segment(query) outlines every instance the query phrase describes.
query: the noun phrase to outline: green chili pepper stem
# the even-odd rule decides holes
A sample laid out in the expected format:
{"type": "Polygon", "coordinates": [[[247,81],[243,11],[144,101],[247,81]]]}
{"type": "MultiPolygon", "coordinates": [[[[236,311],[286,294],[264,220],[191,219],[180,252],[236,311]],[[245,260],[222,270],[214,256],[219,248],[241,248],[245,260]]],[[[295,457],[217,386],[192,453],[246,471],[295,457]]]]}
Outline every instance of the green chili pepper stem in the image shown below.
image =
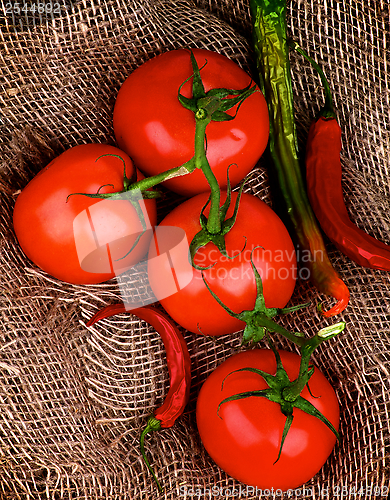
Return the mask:
{"type": "Polygon", "coordinates": [[[162,491],[162,488],[146,456],[144,442],[146,435],[151,433],[151,432],[160,430],[161,424],[159,420],[152,415],[149,418],[146,426],[142,432],[140,438],[140,447],[142,456],[145,463],[152,475],[157,485],[159,490],[162,491]]]}
{"type": "Polygon", "coordinates": [[[316,61],[308,55],[308,53],[300,47],[296,41],[289,39],[288,42],[289,46],[303,56],[313,67],[317,72],[320,78],[324,88],[325,96],[325,104],[320,113],[320,116],[327,118],[336,118],[336,115],[334,111],[333,100],[329,84],[324,73],[322,69],[316,61]]]}

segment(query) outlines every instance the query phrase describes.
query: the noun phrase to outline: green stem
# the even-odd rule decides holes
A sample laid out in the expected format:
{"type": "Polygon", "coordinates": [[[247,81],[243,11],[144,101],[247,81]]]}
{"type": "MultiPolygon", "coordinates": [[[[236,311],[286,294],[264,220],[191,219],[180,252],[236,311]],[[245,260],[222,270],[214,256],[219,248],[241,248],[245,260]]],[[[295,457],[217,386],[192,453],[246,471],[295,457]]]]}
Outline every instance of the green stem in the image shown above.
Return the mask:
{"type": "Polygon", "coordinates": [[[130,185],[129,189],[134,190],[138,189],[143,192],[151,188],[160,183],[172,178],[189,174],[195,170],[195,165],[194,158],[190,158],[192,159],[183,164],[150,177],[147,177],[130,185]]]}
{"type": "Polygon", "coordinates": [[[322,69],[316,61],[309,56],[307,52],[302,49],[298,44],[298,43],[290,39],[288,42],[289,46],[291,47],[304,57],[313,67],[317,71],[323,85],[325,94],[325,104],[321,111],[321,116],[328,118],[335,118],[336,116],[334,112],[333,100],[329,84],[324,73],[322,69]]]}
{"type": "Polygon", "coordinates": [[[304,341],[301,347],[301,357],[299,373],[295,381],[283,390],[283,398],[288,401],[295,401],[301,393],[303,389],[310,379],[311,374],[309,366],[310,358],[315,349],[324,341],[337,335],[343,331],[345,327],[345,322],[340,322],[324,328],[311,338],[304,341]]]}
{"type": "Polygon", "coordinates": [[[161,427],[161,422],[152,415],[149,418],[147,424],[140,437],[140,444],[141,452],[143,459],[145,463],[152,475],[157,485],[159,490],[162,491],[162,488],[146,456],[144,444],[145,436],[151,432],[159,430],[161,427]]]}
{"type": "Polygon", "coordinates": [[[195,134],[195,167],[201,169],[210,187],[210,209],[207,224],[207,229],[210,234],[216,234],[221,232],[221,222],[219,214],[221,193],[218,182],[209,164],[206,153],[206,127],[211,121],[211,115],[215,104],[211,101],[210,104],[204,108],[200,108],[195,114],[196,125],[195,134]]]}
{"type": "Polygon", "coordinates": [[[211,98],[205,101],[205,106],[197,110],[195,114],[194,156],[187,162],[182,165],[160,173],[154,176],[145,178],[130,185],[131,190],[139,189],[143,192],[160,183],[171,178],[187,174],[192,172],[196,169],[201,169],[210,187],[211,196],[210,201],[210,210],[207,225],[207,230],[212,234],[218,234],[221,230],[221,221],[219,216],[220,202],[220,187],[207,159],[206,150],[206,129],[212,118],[212,114],[218,107],[219,103],[216,98],[211,98]]]}
{"type": "Polygon", "coordinates": [[[205,285],[208,290],[214,298],[229,315],[237,319],[246,323],[243,335],[243,344],[250,341],[257,342],[261,340],[267,331],[271,332],[275,332],[283,336],[298,346],[303,347],[306,341],[303,335],[299,332],[291,333],[272,319],[279,313],[287,314],[286,313],[298,310],[309,305],[309,303],[299,305],[289,308],[282,309],[276,308],[268,308],[265,304],[261,277],[252,260],[254,248],[251,254],[251,265],[255,276],[257,295],[254,308],[251,310],[244,310],[239,313],[236,313],[224,304],[220,298],[212,291],[202,272],[202,278],[205,285]]]}
{"type": "Polygon", "coordinates": [[[224,204],[220,207],[221,197],[220,187],[207,159],[207,150],[206,127],[211,122],[229,121],[234,119],[242,102],[257,90],[255,85],[252,86],[252,82],[246,87],[240,90],[217,88],[211,89],[206,93],[200,73],[201,70],[191,49],[190,56],[193,72],[192,76],[185,81],[178,89],[178,98],[183,107],[194,113],[195,120],[194,159],[194,168],[201,169],[210,188],[210,198],[206,205],[210,204],[208,219],[203,214],[203,209],[200,218],[201,229],[194,237],[190,245],[190,259],[193,266],[201,270],[201,267],[195,265],[193,258],[198,250],[210,242],[214,243],[223,255],[227,255],[224,237],[234,224],[236,219],[240,196],[237,197],[236,208],[233,216],[225,220],[226,213],[230,202],[229,188],[227,189],[228,195],[224,204]],[[185,83],[192,78],[192,98],[185,97],[181,92],[185,83]],[[235,113],[231,115],[226,112],[237,106],[235,113]]]}
{"type": "Polygon", "coordinates": [[[257,314],[254,319],[254,324],[259,328],[266,328],[266,330],[275,332],[281,335],[285,338],[289,340],[299,347],[303,347],[306,341],[305,338],[299,336],[295,334],[290,332],[270,318],[269,318],[264,314],[257,314]]]}

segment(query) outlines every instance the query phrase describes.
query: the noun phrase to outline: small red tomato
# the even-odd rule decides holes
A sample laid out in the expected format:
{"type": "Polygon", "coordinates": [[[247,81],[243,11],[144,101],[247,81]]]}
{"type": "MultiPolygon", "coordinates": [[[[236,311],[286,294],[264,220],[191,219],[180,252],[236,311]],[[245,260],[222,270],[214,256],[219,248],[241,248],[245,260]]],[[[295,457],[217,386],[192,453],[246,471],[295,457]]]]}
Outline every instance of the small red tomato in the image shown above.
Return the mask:
{"type": "MultiPolygon", "coordinates": [[[[119,147],[129,154],[138,168],[147,175],[152,176],[185,163],[194,156],[195,124],[194,113],[181,105],[178,99],[179,86],[193,74],[189,50],[180,49],[169,51],[146,62],[129,75],[120,89],[115,103],[113,120],[114,130],[119,147]]],[[[269,134],[269,113],[263,94],[258,90],[244,101],[233,121],[212,122],[206,127],[207,149],[207,157],[211,167],[221,187],[225,187],[227,182],[227,168],[231,163],[230,176],[232,186],[238,184],[256,164],[266,148],[269,134]]],[[[234,62],[221,54],[203,49],[192,49],[199,67],[204,87],[206,92],[213,88],[224,88],[240,90],[248,86],[252,78],[234,62]]],[[[165,181],[163,185],[172,190],[185,196],[191,196],[210,189],[201,170],[196,170],[190,174],[165,181]]],[[[192,79],[184,85],[181,92],[186,97],[192,97],[192,79]]],[[[227,112],[233,116],[237,107],[227,112]]]]}
{"type": "Polygon", "coordinates": [[[63,281],[76,284],[99,283],[110,279],[138,263],[147,252],[152,234],[151,228],[156,224],[156,207],[155,200],[142,200],[141,207],[148,229],[141,237],[132,251],[128,253],[143,229],[140,219],[135,209],[127,199],[107,200],[92,198],[77,193],[87,193],[92,194],[118,192],[123,190],[124,170],[130,179],[134,171],[133,163],[127,155],[117,148],[103,144],[88,144],[74,147],[64,152],[38,173],[21,192],[16,201],[13,217],[14,229],[20,245],[26,256],[44,271],[63,281]]]}
{"type": "MultiPolygon", "coordinates": [[[[284,308],[291,297],[296,283],[296,253],[288,232],[281,220],[269,206],[255,196],[244,193],[241,198],[236,221],[233,227],[225,236],[227,256],[222,255],[212,242],[197,251],[194,261],[198,266],[206,267],[212,265],[210,269],[204,270],[203,275],[213,292],[221,299],[224,304],[237,313],[247,309],[253,309],[257,294],[255,277],[251,264],[251,257],[262,278],[263,291],[267,307],[284,308]]],[[[153,291],[163,307],[176,322],[188,330],[195,333],[214,336],[232,333],[244,329],[245,323],[229,315],[210,293],[203,280],[201,271],[194,268],[190,279],[188,269],[188,247],[166,248],[152,240],[148,261],[148,276],[153,291]],[[167,283],[172,281],[172,275],[177,285],[175,292],[167,296],[167,283]],[[164,253],[169,254],[169,259],[154,258],[164,253]]],[[[202,193],[184,202],[169,213],[159,225],[159,229],[172,227],[181,229],[185,234],[189,243],[200,229],[199,215],[208,198],[208,193],[202,193]]],[[[233,193],[231,205],[225,218],[232,216],[237,193],[233,193]]],[[[222,202],[227,194],[222,192],[222,202]]],[[[208,215],[208,206],[204,215],[208,215]]]]}
{"type": "MultiPolygon", "coordinates": [[[[256,349],[231,356],[225,361],[207,378],[200,391],[197,402],[196,418],[200,437],[208,453],[218,466],[232,477],[248,485],[263,489],[271,489],[285,491],[299,487],[312,478],[322,467],[331,453],[336,441],[336,435],[319,419],[296,408],[293,411],[293,421],[285,440],[279,460],[277,460],[286,418],[282,413],[280,405],[260,396],[231,401],[222,404],[218,414],[218,408],[222,400],[238,393],[268,389],[267,384],[259,374],[247,371],[231,373],[242,368],[249,367],[256,368],[272,374],[276,373],[276,362],[274,353],[269,349],[256,349]]],[[[316,368],[309,382],[310,393],[306,385],[301,395],[319,410],[333,425],[337,431],[339,424],[339,404],[334,390],[323,374],[316,368]]],[[[290,379],[294,380],[298,375],[301,356],[291,352],[279,351],[282,363],[290,379]]]]}

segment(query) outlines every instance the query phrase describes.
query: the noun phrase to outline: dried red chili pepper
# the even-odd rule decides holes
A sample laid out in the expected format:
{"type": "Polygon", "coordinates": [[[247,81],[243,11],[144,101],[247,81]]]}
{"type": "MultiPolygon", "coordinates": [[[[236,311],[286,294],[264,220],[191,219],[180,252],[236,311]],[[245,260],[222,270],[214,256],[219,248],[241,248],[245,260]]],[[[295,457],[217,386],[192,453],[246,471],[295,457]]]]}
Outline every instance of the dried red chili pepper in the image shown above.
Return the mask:
{"type": "Polygon", "coordinates": [[[308,136],[306,150],[306,175],[308,195],[313,210],[324,232],[338,249],[353,261],[364,267],[390,271],[390,246],[374,238],[358,227],[351,221],[343,198],[342,183],[342,167],[340,157],[342,146],[341,136],[342,132],[333,108],[332,98],[329,86],[325,76],[318,64],[293,42],[294,48],[306,58],[318,72],[325,89],[325,104],[316,119],[311,125],[308,136]]]}
{"type": "Polygon", "coordinates": [[[148,433],[173,426],[176,420],[182,413],[188,401],[191,381],[191,361],[187,346],[183,336],[177,327],[167,315],[155,308],[149,305],[128,309],[124,303],[120,303],[107,306],[98,312],[87,322],[87,326],[91,326],[98,321],[116,314],[128,312],[136,316],[150,325],[159,333],[165,347],[168,369],[170,380],[170,387],[164,402],[160,408],[155,409],[153,414],[148,419],[147,424],[140,437],[140,445],[143,458],[148,468],[152,474],[160,490],[162,489],[159,482],[146,457],[144,446],[144,441],[145,437],[148,433]]]}

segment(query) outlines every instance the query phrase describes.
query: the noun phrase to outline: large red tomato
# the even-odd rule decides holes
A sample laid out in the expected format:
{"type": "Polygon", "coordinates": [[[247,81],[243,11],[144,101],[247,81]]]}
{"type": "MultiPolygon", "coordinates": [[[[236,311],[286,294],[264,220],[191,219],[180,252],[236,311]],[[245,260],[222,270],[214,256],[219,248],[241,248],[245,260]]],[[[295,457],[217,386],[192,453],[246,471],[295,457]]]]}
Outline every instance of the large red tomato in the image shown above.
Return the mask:
{"type": "MultiPolygon", "coordinates": [[[[197,265],[204,267],[215,264],[212,268],[204,271],[204,276],[213,292],[230,308],[236,313],[254,307],[256,296],[255,278],[250,261],[251,257],[262,278],[266,307],[285,307],[291,296],[295,287],[296,275],[296,255],[292,241],[287,230],[279,218],[271,208],[257,197],[249,194],[243,194],[240,203],[236,222],[225,238],[228,256],[235,256],[234,260],[222,255],[213,243],[209,243],[198,251],[194,260],[197,265]]],[[[192,332],[207,335],[221,335],[235,332],[244,328],[245,324],[227,313],[210,293],[203,281],[201,271],[193,268],[191,277],[186,263],[188,263],[188,247],[179,249],[172,248],[167,237],[167,242],[152,240],[148,258],[148,271],[149,281],[156,296],[169,315],[181,326],[192,332]],[[167,294],[167,285],[172,279],[172,275],[178,285],[174,293],[167,294]],[[169,258],[162,259],[154,257],[169,253],[169,258]]],[[[195,234],[200,230],[199,215],[208,197],[208,193],[202,193],[184,202],[168,214],[160,224],[158,229],[172,227],[181,229],[190,243],[195,234]]],[[[233,193],[232,202],[226,217],[231,217],[237,193],[233,193]]],[[[227,194],[223,192],[222,201],[227,194]]]]}
{"type": "MultiPolygon", "coordinates": [[[[200,391],[197,402],[197,424],[201,439],[210,456],[226,473],[245,484],[263,489],[286,490],[296,488],[308,481],[319,471],[329,456],[336,442],[335,434],[319,419],[296,408],[293,411],[293,421],[284,443],[280,457],[277,462],[286,417],[281,412],[280,405],[265,398],[255,396],[222,404],[218,415],[218,407],[223,399],[238,393],[265,389],[269,387],[260,375],[247,371],[229,374],[234,371],[246,367],[253,367],[275,375],[276,368],[275,354],[269,349],[256,349],[234,355],[224,362],[207,378],[200,391]]],[[[309,382],[311,394],[306,386],[300,395],[314,405],[338,430],[339,420],[339,406],[335,392],[323,374],[316,368],[309,382]]],[[[280,351],[281,361],[291,381],[298,376],[300,357],[295,353],[280,351]]]]}
{"type": "Polygon", "coordinates": [[[123,191],[124,167],[125,163],[127,177],[131,177],[134,171],[133,163],[128,156],[117,148],[103,144],[88,144],[74,147],[66,151],[56,158],[30,181],[17,198],[13,218],[15,232],[20,245],[26,256],[47,273],[63,281],[78,284],[99,283],[110,279],[138,263],[147,252],[152,234],[152,228],[156,223],[156,207],[155,200],[145,200],[141,204],[145,222],[149,228],[141,237],[132,251],[128,253],[143,229],[140,219],[131,203],[127,199],[113,200],[93,199],[79,194],[68,197],[72,193],[107,193],[123,191]]]}
{"type": "MultiPolygon", "coordinates": [[[[167,52],[148,61],[135,70],[125,81],[120,89],[115,103],[113,121],[115,134],[119,147],[128,153],[140,170],[150,176],[183,164],[194,156],[194,145],[195,123],[194,113],[181,105],[178,99],[178,91],[181,84],[193,74],[189,50],[180,49],[167,52]]],[[[259,90],[251,95],[241,106],[234,120],[222,122],[211,122],[206,128],[207,144],[207,158],[221,187],[226,186],[227,168],[230,164],[234,164],[230,170],[231,185],[237,185],[255,165],[264,151],[267,144],[269,133],[269,117],[266,101],[259,90]]],[[[244,89],[251,81],[251,77],[234,62],[226,57],[217,53],[201,49],[192,49],[201,71],[201,75],[206,92],[213,88],[244,89]]],[[[208,190],[208,185],[201,171],[197,170],[188,175],[165,181],[164,186],[183,195],[190,196],[208,190]]],[[[183,86],[182,94],[192,98],[192,80],[183,86]]],[[[235,107],[227,113],[234,114],[235,107]]]]}

